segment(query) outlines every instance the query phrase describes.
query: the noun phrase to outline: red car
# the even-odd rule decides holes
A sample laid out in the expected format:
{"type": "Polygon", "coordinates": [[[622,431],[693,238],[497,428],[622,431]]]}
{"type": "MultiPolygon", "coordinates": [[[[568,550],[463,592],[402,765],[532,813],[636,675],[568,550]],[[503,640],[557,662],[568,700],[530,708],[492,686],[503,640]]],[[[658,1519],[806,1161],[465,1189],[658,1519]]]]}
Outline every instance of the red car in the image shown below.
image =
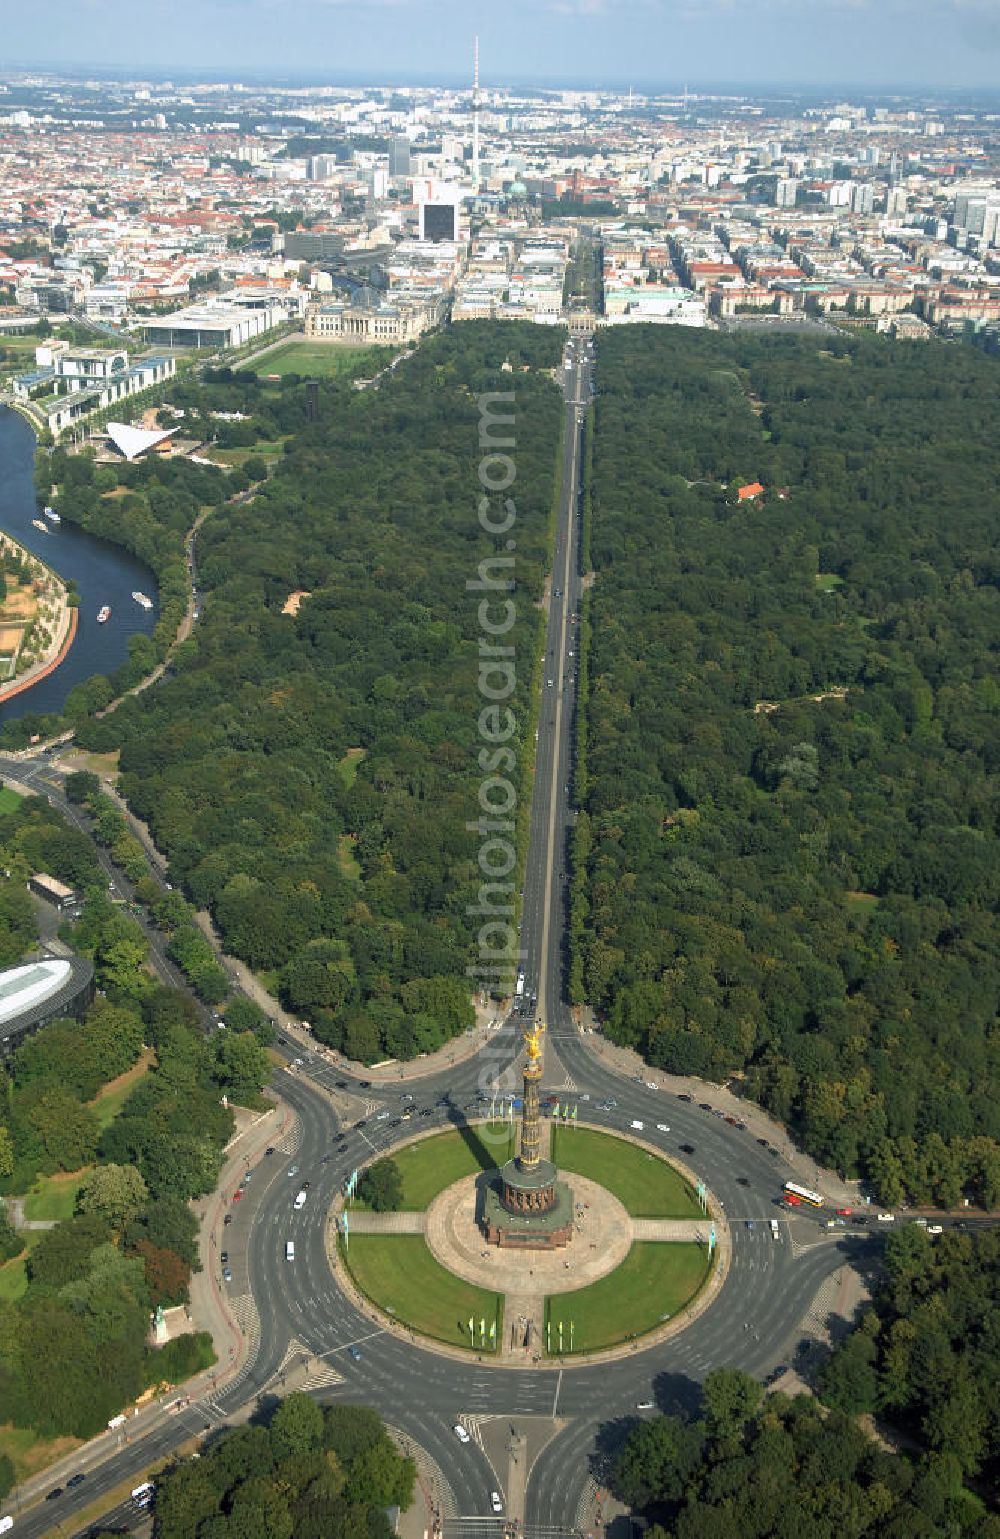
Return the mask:
{"type": "Polygon", "coordinates": [[[790,1206],[797,1206],[801,1204],[801,1199],[793,1193],[785,1193],[783,1201],[790,1206]]]}
{"type": "Polygon", "coordinates": [[[840,1207],[836,1209],[837,1216],[850,1217],[853,1211],[851,1207],[840,1207]]]}
{"type": "Polygon", "coordinates": [[[241,1200],[243,1194],[242,1190],[236,1190],[233,1195],[233,1203],[237,1202],[241,1200]]]}

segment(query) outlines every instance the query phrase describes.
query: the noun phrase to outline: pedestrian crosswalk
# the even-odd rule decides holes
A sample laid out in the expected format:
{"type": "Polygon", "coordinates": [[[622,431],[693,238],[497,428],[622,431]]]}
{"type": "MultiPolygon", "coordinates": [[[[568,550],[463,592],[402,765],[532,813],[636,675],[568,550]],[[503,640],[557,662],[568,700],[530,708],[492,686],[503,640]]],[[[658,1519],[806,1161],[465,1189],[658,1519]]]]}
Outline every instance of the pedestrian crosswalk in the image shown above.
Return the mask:
{"type": "Polygon", "coordinates": [[[256,1304],[250,1293],[229,1298],[229,1310],[245,1340],[244,1350],[239,1370],[228,1385],[230,1389],[246,1377],[256,1358],[260,1343],[260,1319],[256,1304]]]}

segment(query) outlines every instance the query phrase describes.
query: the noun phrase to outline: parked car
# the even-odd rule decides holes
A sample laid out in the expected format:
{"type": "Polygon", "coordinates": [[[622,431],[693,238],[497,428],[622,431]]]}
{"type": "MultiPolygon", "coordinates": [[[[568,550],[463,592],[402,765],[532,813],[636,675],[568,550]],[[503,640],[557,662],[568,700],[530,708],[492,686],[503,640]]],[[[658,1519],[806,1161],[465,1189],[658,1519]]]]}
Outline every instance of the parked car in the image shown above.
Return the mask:
{"type": "Polygon", "coordinates": [[[470,1443],[470,1435],[464,1426],[460,1424],[455,1424],[453,1430],[455,1435],[461,1443],[466,1444],[470,1443]]]}

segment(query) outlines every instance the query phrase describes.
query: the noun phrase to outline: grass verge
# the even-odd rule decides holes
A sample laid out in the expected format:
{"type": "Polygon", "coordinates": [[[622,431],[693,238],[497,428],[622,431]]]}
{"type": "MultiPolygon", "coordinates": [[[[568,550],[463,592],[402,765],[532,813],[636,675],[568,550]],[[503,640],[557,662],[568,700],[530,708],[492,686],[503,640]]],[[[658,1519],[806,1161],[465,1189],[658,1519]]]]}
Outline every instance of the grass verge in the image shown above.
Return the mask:
{"type": "Polygon", "coordinates": [[[552,1131],[552,1158],[560,1170],[585,1176],[601,1184],[622,1202],[630,1216],[645,1218],[699,1218],[703,1214],[694,1192],[681,1175],[667,1161],[634,1144],[607,1134],[586,1128],[558,1125],[552,1131]]]}
{"type": "Polygon", "coordinates": [[[559,1355],[558,1321],[563,1321],[563,1349],[565,1354],[600,1350],[645,1334],[676,1314],[696,1295],[709,1274],[710,1266],[704,1248],[694,1243],[635,1242],[621,1265],[602,1279],[574,1292],[548,1296],[545,1302],[546,1337],[552,1355],[559,1355]]]}
{"type": "Polygon", "coordinates": [[[475,1322],[476,1350],[495,1351],[494,1338],[490,1337],[491,1325],[496,1325],[495,1341],[502,1340],[503,1316],[503,1295],[471,1285],[445,1269],[432,1255],[422,1235],[351,1235],[348,1250],[340,1239],[340,1257],[360,1291],[377,1307],[411,1329],[441,1342],[471,1349],[469,1321],[475,1322]],[[480,1347],[480,1321],[485,1321],[487,1336],[485,1348],[480,1347]]]}

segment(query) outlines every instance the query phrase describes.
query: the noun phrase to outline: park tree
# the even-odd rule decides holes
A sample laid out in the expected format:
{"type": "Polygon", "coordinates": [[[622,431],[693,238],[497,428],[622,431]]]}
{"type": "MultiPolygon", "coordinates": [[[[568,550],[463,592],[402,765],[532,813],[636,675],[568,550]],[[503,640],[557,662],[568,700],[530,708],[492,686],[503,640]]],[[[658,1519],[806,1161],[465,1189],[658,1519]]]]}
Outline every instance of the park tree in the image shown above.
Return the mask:
{"type": "Polygon", "coordinates": [[[714,1438],[723,1441],[739,1438],[746,1423],[760,1405],[764,1393],[759,1382],[740,1370],[723,1368],[714,1371],[707,1376],[702,1385],[702,1397],[705,1420],[714,1438]]]}
{"type": "Polygon", "coordinates": [[[297,1453],[310,1453],[318,1450],[322,1447],[324,1424],[322,1410],[310,1396],[303,1394],[292,1394],[285,1398],[276,1410],[269,1427],[272,1449],[276,1459],[281,1460],[297,1453]]]}
{"type": "Polygon", "coordinates": [[[98,1165],[84,1177],[78,1190],[76,1203],[77,1211],[82,1214],[92,1213],[101,1216],[115,1231],[121,1231],[145,1206],[149,1193],[142,1177],[134,1167],[114,1164],[98,1165]]]}
{"type": "Polygon", "coordinates": [[[403,1193],[402,1179],[396,1162],[390,1158],[383,1158],[376,1161],[363,1172],[358,1184],[358,1195],[376,1212],[394,1211],[399,1209],[402,1203],[403,1193]]]}

